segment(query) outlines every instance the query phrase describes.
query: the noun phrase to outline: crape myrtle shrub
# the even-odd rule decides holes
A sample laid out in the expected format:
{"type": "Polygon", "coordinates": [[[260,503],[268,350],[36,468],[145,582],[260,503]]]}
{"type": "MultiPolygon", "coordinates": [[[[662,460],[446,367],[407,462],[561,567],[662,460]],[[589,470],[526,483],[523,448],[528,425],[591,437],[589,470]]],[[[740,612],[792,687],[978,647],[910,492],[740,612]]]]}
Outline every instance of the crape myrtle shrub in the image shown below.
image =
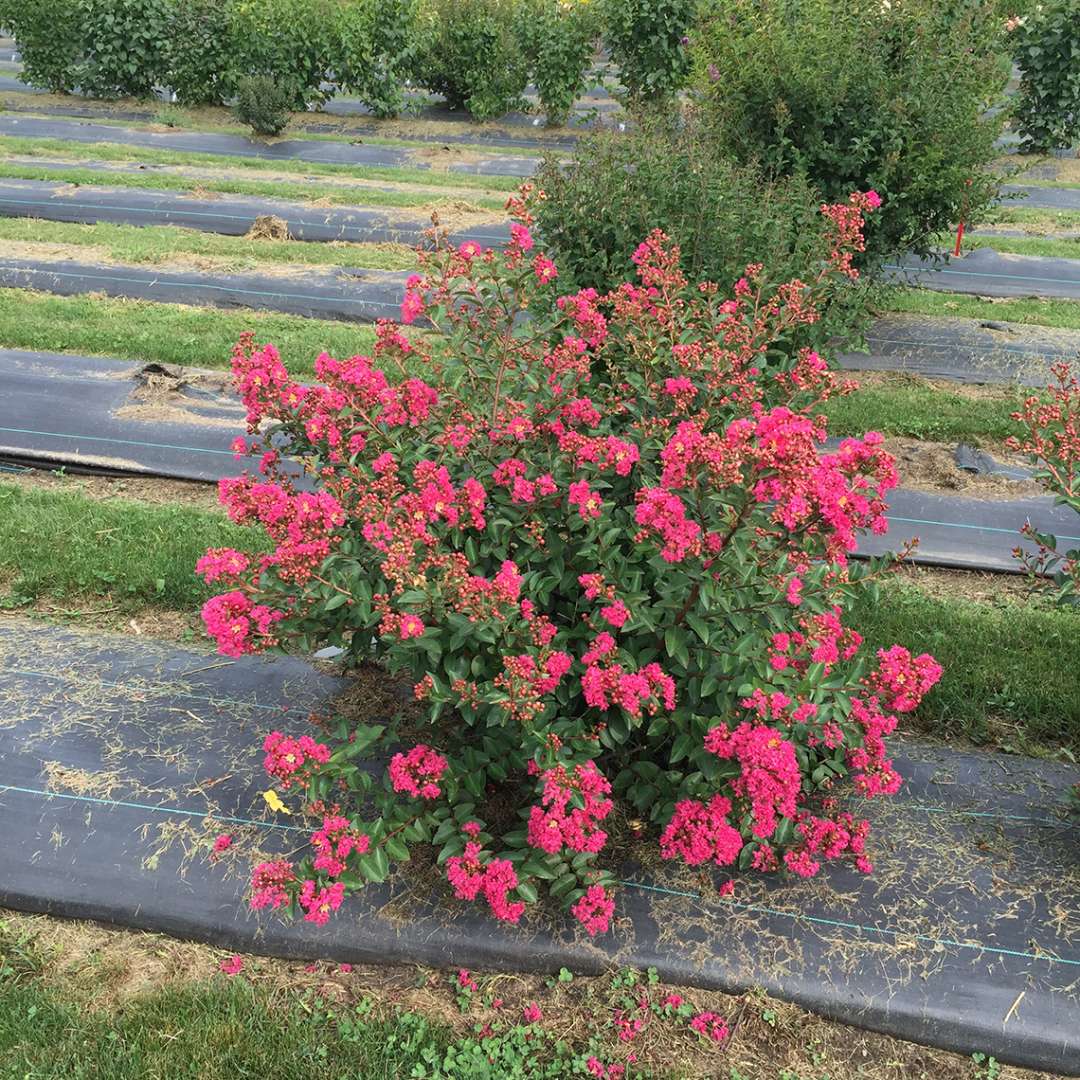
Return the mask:
{"type": "Polygon", "coordinates": [[[517,922],[542,885],[593,934],[608,929],[614,906],[611,871],[597,858],[622,814],[643,819],[658,837],[661,856],[690,864],[815,874],[825,859],[848,858],[868,872],[867,825],[836,801],[844,779],[868,798],[895,792],[900,783],[882,740],[940,676],[936,662],[897,646],[863,658],[858,634],[844,625],[844,608],[874,571],[847,561],[861,529],[885,530],[885,494],[897,483],[894,462],[873,433],[823,455],[820,404],[844,387],[819,355],[799,343],[817,318],[817,298],[834,276],[849,276],[872,192],[822,210],[833,227],[833,257],[815,278],[769,289],[758,264],[730,292],[685,278],[668,238],[653,232],[635,251],[636,278],[604,296],[590,290],[560,295],[557,268],[534,244],[528,184],[512,202],[512,243],[500,253],[469,244],[428,255],[402,303],[403,322],[425,319],[445,335],[439,351],[384,321],[372,357],[317,358],[317,385],[296,384],[274,348],[243,340],[234,355],[234,376],[246,407],[260,474],[222,481],[220,497],[234,521],[264,527],[277,547],[265,558],[212,549],[197,570],[225,590],[205,604],[203,619],[224,654],[339,644],[351,660],[372,656],[411,680],[424,714],[419,733],[339,721],[298,739],[273,731],[265,739],[266,769],[316,817],[308,856],[257,865],[251,902],[324,922],[349,890],[380,879],[418,843],[433,844],[456,897],[483,901],[499,919],[517,922]],[[279,467],[279,439],[308,462],[317,483],[311,493],[296,493],[279,467]],[[386,770],[361,769],[361,756],[391,754],[386,770]]]}
{"type": "Polygon", "coordinates": [[[404,107],[406,82],[415,60],[417,45],[415,31],[417,0],[346,0],[341,5],[335,27],[335,42],[332,53],[333,73],[342,91],[361,99],[377,117],[395,117],[404,107]]]}
{"type": "MultiPolygon", "coordinates": [[[[1058,364],[1053,369],[1057,381],[1047,396],[1032,395],[1026,399],[1022,410],[1011,415],[1026,428],[1024,438],[1010,438],[1009,445],[1036,458],[1039,467],[1036,475],[1053,493],[1058,504],[1067,505],[1080,514],[1080,384],[1073,369],[1066,364],[1058,364]]],[[[1018,547],[1015,553],[1030,574],[1053,587],[1060,602],[1075,606],[1080,600],[1080,548],[1066,549],[1060,547],[1056,537],[1033,530],[1029,522],[1022,532],[1037,545],[1037,552],[1031,556],[1018,547]]]]}
{"type": "MultiPolygon", "coordinates": [[[[831,252],[831,221],[820,213],[821,197],[801,175],[772,179],[753,163],[737,163],[718,153],[713,120],[690,107],[677,117],[641,115],[633,128],[623,133],[606,130],[593,131],[578,140],[572,162],[552,153],[543,160],[537,180],[547,197],[535,207],[539,228],[565,282],[607,292],[634,275],[633,253],[639,238],[659,228],[680,246],[682,271],[691,279],[708,279],[730,288],[750,262],[763,262],[775,282],[815,276],[831,252]]],[[[818,327],[845,336],[856,327],[865,305],[865,288],[845,278],[818,300],[827,318],[818,327]]]]}
{"type": "Polygon", "coordinates": [[[1080,11],[1075,0],[1047,0],[1032,6],[1028,14],[1011,18],[1005,25],[1013,57],[1021,70],[1020,88],[1014,107],[1016,125],[1022,137],[1022,148],[1030,153],[1073,146],[1080,137],[1080,11]]]}
{"type": "Polygon", "coordinates": [[[107,98],[123,96],[148,97],[165,70],[171,0],[0,0],[0,23],[10,30],[19,44],[24,78],[29,84],[55,92],[70,92],[77,88],[88,95],[107,98]]]}
{"type": "Polygon", "coordinates": [[[775,173],[803,172],[830,201],[851,190],[873,188],[882,195],[885,205],[868,227],[866,265],[900,251],[929,252],[935,235],[956,225],[957,220],[980,221],[993,203],[1001,178],[991,167],[1005,114],[986,115],[987,107],[999,101],[1008,73],[999,60],[1005,30],[989,0],[772,0],[708,0],[695,37],[695,88],[715,120],[720,149],[739,160],[754,159],[775,173]]]}
{"type": "Polygon", "coordinates": [[[238,82],[237,90],[236,115],[245,124],[249,125],[257,135],[275,136],[281,133],[288,124],[291,116],[289,91],[267,75],[243,76],[238,82]]]}

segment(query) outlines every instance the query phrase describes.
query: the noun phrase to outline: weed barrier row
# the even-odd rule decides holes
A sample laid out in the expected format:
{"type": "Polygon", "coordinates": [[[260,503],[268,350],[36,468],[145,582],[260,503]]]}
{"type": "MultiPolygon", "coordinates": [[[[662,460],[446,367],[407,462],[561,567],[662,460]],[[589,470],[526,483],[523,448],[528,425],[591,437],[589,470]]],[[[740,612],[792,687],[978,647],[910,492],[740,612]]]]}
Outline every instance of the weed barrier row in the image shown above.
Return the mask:
{"type": "MultiPolygon", "coordinates": [[[[326,164],[432,170],[432,163],[410,149],[363,143],[360,139],[350,142],[302,139],[259,140],[226,133],[177,131],[158,132],[137,128],[95,123],[0,114],[0,134],[30,138],[56,138],[81,144],[108,143],[164,150],[276,161],[299,161],[326,164]]],[[[533,174],[538,164],[537,158],[500,154],[471,161],[447,161],[445,168],[452,173],[525,178],[533,174]]]]}
{"type": "Polygon", "coordinates": [[[0,257],[0,287],[37,290],[67,297],[95,293],[112,297],[233,309],[266,310],[304,317],[368,323],[381,318],[398,318],[407,275],[403,273],[335,268],[323,271],[271,274],[228,274],[148,269],[125,265],[97,265],[69,261],[5,260],[0,257]]]}
{"type": "MultiPolygon", "coordinates": [[[[10,464],[112,475],[155,475],[210,483],[242,471],[246,463],[237,461],[230,448],[233,439],[244,430],[244,411],[230,389],[227,374],[57,354],[0,349],[0,459],[10,464]]],[[[1079,543],[1076,513],[1046,497],[989,501],[901,489],[891,492],[888,535],[860,538],[860,556],[884,555],[916,536],[920,541],[914,560],[925,565],[1015,573],[1020,569],[1012,551],[1021,540],[1020,529],[1030,519],[1040,531],[1057,534],[1066,546],[1079,543]]]]}
{"type": "MultiPolygon", "coordinates": [[[[261,216],[274,216],[286,224],[290,239],[316,242],[401,243],[413,246],[421,243],[432,222],[408,217],[408,210],[380,210],[356,206],[324,208],[287,202],[283,200],[242,197],[196,198],[180,193],[144,189],[80,186],[75,194],[64,181],[0,181],[0,216],[89,224],[104,223],[143,226],[176,226],[230,236],[245,236],[261,216]]],[[[487,247],[504,246],[509,240],[508,226],[493,222],[488,225],[451,232],[449,239],[458,244],[471,240],[487,247]]]]}
{"type": "Polygon", "coordinates": [[[304,711],[328,708],[347,685],[294,659],[232,661],[151,643],[0,623],[0,721],[6,733],[0,763],[0,799],[5,825],[0,842],[0,903],[10,907],[169,933],[236,951],[347,962],[413,963],[482,969],[597,972],[614,964],[656,968],[665,980],[738,992],[754,986],[834,1019],[963,1053],[981,1051],[1008,1063],[1079,1075],[1080,896],[1075,828],[1061,814],[1060,795],[1080,774],[1074,766],[964,753],[908,742],[893,747],[906,785],[897,799],[872,802],[876,872],[867,878],[837,866],[812,881],[741,876],[732,900],[719,899],[702,880],[656,865],[625,865],[613,933],[588,941],[559,916],[538,917],[521,928],[507,927],[452,899],[448,887],[416,869],[350,900],[324,929],[254,916],[243,905],[248,860],[256,848],[266,857],[292,852],[305,838],[296,817],[265,818],[259,739],[270,728],[302,732],[304,711]],[[220,831],[236,837],[227,857],[211,864],[208,847],[220,831]]]}
{"type": "Polygon", "coordinates": [[[1080,354],[1080,331],[1048,330],[1035,326],[956,318],[932,319],[922,316],[895,314],[882,317],[875,321],[866,337],[867,351],[841,354],[838,358],[840,367],[853,371],[896,371],[969,384],[1015,384],[1034,387],[1044,387],[1054,382],[1051,365],[1064,361],[1075,361],[1080,354]]]}
{"type": "Polygon", "coordinates": [[[945,260],[910,256],[884,267],[884,277],[893,283],[918,286],[940,291],[996,297],[1035,297],[1080,299],[1080,259],[1025,256],[1000,253],[991,248],[978,248],[957,259],[949,258],[945,260]]]}

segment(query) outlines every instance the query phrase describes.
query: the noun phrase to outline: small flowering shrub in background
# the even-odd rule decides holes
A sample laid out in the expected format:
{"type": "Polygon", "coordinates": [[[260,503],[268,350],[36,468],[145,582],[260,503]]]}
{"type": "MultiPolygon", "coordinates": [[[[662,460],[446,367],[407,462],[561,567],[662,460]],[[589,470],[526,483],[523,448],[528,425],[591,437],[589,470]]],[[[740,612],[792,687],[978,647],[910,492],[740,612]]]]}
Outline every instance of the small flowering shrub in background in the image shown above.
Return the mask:
{"type": "MultiPolygon", "coordinates": [[[[528,201],[543,197],[528,185],[512,201],[512,242],[500,253],[471,244],[427,254],[402,303],[403,322],[424,320],[444,334],[438,351],[382,322],[372,356],[317,359],[317,385],[296,384],[274,347],[241,341],[232,365],[262,474],[222,481],[221,498],[234,522],[265,528],[274,549],[263,557],[213,549],[199,562],[198,572],[224,589],[203,608],[206,625],[225,655],[336,644],[351,661],[373,656],[410,679],[424,715],[419,729],[338,722],[318,737],[266,736],[266,770],[317,819],[309,854],[296,865],[281,859],[255,868],[252,903],[324,922],[349,890],[380,879],[418,843],[433,844],[454,894],[516,924],[543,887],[593,935],[609,929],[615,908],[611,872],[601,859],[610,832],[631,817],[648,823],[663,858],[690,865],[815,874],[827,859],[850,859],[867,872],[867,824],[835,800],[844,781],[869,798],[894,793],[900,783],[882,740],[938,680],[940,667],[898,645],[865,658],[843,612],[872,572],[848,561],[861,530],[885,531],[885,495],[896,483],[894,464],[874,433],[824,454],[821,403],[846,388],[804,341],[835,278],[849,278],[873,192],[822,209],[832,233],[831,256],[814,278],[769,288],[761,265],[750,266],[731,292],[684,277],[676,248],[655,231],[635,251],[637,278],[604,295],[589,289],[560,296],[557,266],[535,244],[528,201]],[[315,491],[297,493],[279,467],[283,439],[316,479],[315,491]],[[360,759],[377,751],[390,755],[387,769],[364,768],[360,759]]],[[[722,1023],[706,1017],[700,1033],[718,1039],[722,1023]]]]}
{"type": "Polygon", "coordinates": [[[498,117],[522,105],[529,72],[529,59],[524,53],[517,33],[516,0],[423,0],[417,22],[418,42],[414,66],[414,80],[429,90],[442,95],[452,109],[466,109],[474,120],[482,121],[498,117]]]}
{"type": "Polygon", "coordinates": [[[1004,31],[995,0],[801,0],[797,3],[762,4],[759,0],[703,0],[703,16],[694,35],[694,89],[715,123],[716,149],[738,161],[754,160],[773,175],[802,174],[831,202],[854,190],[876,189],[886,202],[869,226],[863,266],[870,267],[902,251],[930,252],[939,233],[983,219],[996,200],[1001,177],[993,168],[1005,113],[986,110],[1001,101],[1008,74],[1001,61],[1004,31]]]}
{"type": "Polygon", "coordinates": [[[690,71],[690,35],[698,12],[699,0],[600,0],[604,25],[603,36],[613,62],[617,65],[619,81],[630,102],[637,105],[662,104],[671,100],[685,85],[690,71]]]}
{"type": "Polygon", "coordinates": [[[595,4],[563,0],[521,0],[518,11],[520,39],[529,56],[535,85],[549,126],[565,124],[575,102],[588,88],[588,77],[594,57],[598,28],[595,4]]]}
{"type": "MultiPolygon", "coordinates": [[[[1027,398],[1021,411],[1012,414],[1012,418],[1022,422],[1028,431],[1023,439],[1011,438],[1007,442],[1012,448],[1035,456],[1039,466],[1036,476],[1041,479],[1055,496],[1056,502],[1070,507],[1080,514],[1080,383],[1067,363],[1054,366],[1057,385],[1051,388],[1049,400],[1043,396],[1033,395],[1027,398]]],[[[1033,556],[1017,547],[1016,555],[1034,578],[1050,581],[1056,587],[1058,600],[1072,605],[1080,601],[1080,549],[1061,550],[1055,537],[1035,531],[1029,523],[1023,533],[1039,547],[1033,556]]]]}
{"type": "Polygon", "coordinates": [[[265,75],[243,76],[238,82],[235,111],[238,120],[250,127],[255,134],[266,136],[278,136],[289,123],[291,116],[291,100],[288,91],[279,86],[272,77],[265,75]]]}
{"type": "Polygon", "coordinates": [[[1021,71],[1020,89],[1014,106],[1014,118],[1022,139],[1022,149],[1026,152],[1043,152],[1058,148],[1070,148],[1080,141],[1080,13],[1074,0],[1047,0],[1033,6],[1025,16],[1013,16],[1006,24],[1012,55],[1021,71]]]}

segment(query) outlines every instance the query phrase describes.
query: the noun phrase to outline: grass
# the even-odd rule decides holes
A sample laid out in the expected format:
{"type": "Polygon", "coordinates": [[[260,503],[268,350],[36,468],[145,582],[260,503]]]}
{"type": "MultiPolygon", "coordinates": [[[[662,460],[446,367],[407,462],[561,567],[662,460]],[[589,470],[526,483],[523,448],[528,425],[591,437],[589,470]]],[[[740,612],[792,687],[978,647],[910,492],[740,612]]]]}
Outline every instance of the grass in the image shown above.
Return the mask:
{"type": "Polygon", "coordinates": [[[1080,755],[1080,699],[1074,673],[1080,669],[1080,612],[1006,600],[989,603],[932,595],[907,581],[887,581],[878,602],[858,604],[849,620],[866,638],[867,647],[874,650],[901,642],[914,654],[929,651],[946,669],[940,684],[926,697],[913,721],[919,729],[945,740],[957,737],[980,744],[991,743],[1015,752],[1038,753],[1065,746],[1072,755],[1080,755]]]}
{"type": "Polygon", "coordinates": [[[882,286],[875,291],[875,306],[882,311],[916,314],[931,317],[959,317],[1070,329],[1080,329],[1080,301],[1061,299],[1029,298],[988,299],[901,286],[882,286]]]}
{"type": "Polygon", "coordinates": [[[335,266],[390,270],[406,270],[416,267],[415,251],[405,245],[338,242],[322,243],[260,239],[221,235],[175,226],[143,226],[104,223],[84,224],[4,217],[0,222],[0,241],[58,244],[93,247],[110,260],[132,264],[163,264],[188,254],[212,263],[215,269],[230,271],[253,268],[266,263],[306,266],[335,266]]]}
{"type": "Polygon", "coordinates": [[[1020,202],[1009,202],[996,209],[989,224],[998,226],[1005,225],[1018,225],[1034,231],[1057,231],[1080,230],[1080,211],[1059,211],[1026,207],[1020,202]]]}
{"type": "Polygon", "coordinates": [[[965,249],[990,248],[1003,253],[1051,258],[1071,258],[1080,259],[1080,238],[1030,237],[1013,237],[986,235],[968,236],[965,242],[965,249]]]}
{"type": "Polygon", "coordinates": [[[179,506],[152,506],[124,500],[106,502],[73,492],[39,491],[0,482],[0,580],[9,583],[0,589],[0,607],[18,607],[40,600],[82,602],[89,597],[101,597],[121,608],[149,605],[193,609],[212,592],[193,576],[194,563],[208,547],[226,546],[255,550],[260,548],[260,535],[231,523],[220,513],[179,506]]]}
{"type": "MultiPolygon", "coordinates": [[[[267,159],[189,150],[165,150],[105,141],[81,144],[74,150],[71,141],[55,138],[34,138],[0,135],[0,153],[34,157],[64,157],[76,164],[88,160],[184,166],[230,167],[238,161],[248,170],[296,173],[298,178],[319,177],[419,185],[432,189],[467,189],[485,192],[507,192],[516,190],[522,181],[513,177],[444,172],[438,170],[395,166],[340,165],[292,160],[267,159]]],[[[101,171],[90,170],[100,177],[101,171]]]]}
{"type": "Polygon", "coordinates": [[[1021,435],[1022,429],[1009,415],[1020,408],[1028,390],[1014,387],[982,388],[976,396],[960,387],[953,389],[946,384],[932,383],[920,376],[903,373],[865,374],[854,373],[861,383],[860,389],[851,395],[833,398],[823,409],[829,420],[829,434],[837,436],[857,436],[874,429],[886,435],[944,442],[966,442],[978,445],[1001,442],[1011,435],[1021,435]]]}
{"type": "Polygon", "coordinates": [[[93,296],[61,297],[21,290],[0,289],[0,347],[111,357],[117,359],[212,368],[228,368],[233,347],[244,330],[254,331],[259,342],[274,342],[296,375],[311,375],[317,355],[324,350],[336,356],[350,356],[370,349],[374,341],[373,329],[364,326],[264,312],[226,312],[215,309],[93,296]]]}
{"type": "Polygon", "coordinates": [[[114,1013],[86,1010],[74,996],[33,984],[0,984],[0,1071],[7,1077],[67,1077],[106,1080],[199,1080],[203,1077],[255,1078],[317,1076],[396,1080],[427,1061],[443,1059],[452,1038],[447,1030],[410,1013],[385,1021],[346,1018],[348,1023],[313,1022],[311,1005],[300,998],[276,1005],[266,991],[257,990],[241,980],[219,981],[147,993],[114,1013]]]}
{"type": "Polygon", "coordinates": [[[552,1080],[589,1075],[584,1063],[593,1054],[607,1064],[637,1061],[626,1074],[644,1080],[823,1080],[825,1076],[918,1080],[1021,1080],[1034,1074],[1008,1068],[980,1073],[977,1059],[928,1048],[825,1020],[754,990],[738,995],[668,986],[651,974],[625,969],[594,977],[576,976],[564,967],[557,977],[471,972],[478,988],[468,996],[458,987],[457,974],[416,967],[358,966],[347,972],[328,962],[311,965],[244,956],[242,975],[229,979],[217,972],[221,951],[157,934],[127,932],[90,924],[7,913],[0,920],[0,1075],[13,1080],[202,1080],[291,1080],[310,1076],[334,1080],[394,1080],[411,1076],[447,1080],[552,1080]],[[678,1019],[654,1014],[629,1046],[617,1038],[613,1015],[633,1011],[643,994],[657,1004],[675,990],[687,1001],[678,1019]],[[731,1021],[731,1036],[719,1045],[689,1030],[686,1017],[699,1010],[715,1011],[731,1021]],[[526,1027],[521,1019],[524,1005],[538,1004],[543,1019],[526,1027]]]}

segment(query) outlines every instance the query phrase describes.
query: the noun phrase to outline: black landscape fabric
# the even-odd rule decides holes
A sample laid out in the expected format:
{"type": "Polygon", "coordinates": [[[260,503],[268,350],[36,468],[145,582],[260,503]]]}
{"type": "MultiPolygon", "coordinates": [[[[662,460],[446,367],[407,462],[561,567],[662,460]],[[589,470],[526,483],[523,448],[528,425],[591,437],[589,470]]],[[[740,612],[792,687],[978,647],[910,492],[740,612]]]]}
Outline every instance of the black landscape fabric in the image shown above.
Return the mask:
{"type": "Polygon", "coordinates": [[[30,289],[65,296],[99,293],[112,297],[235,309],[266,310],[305,317],[357,322],[399,317],[407,273],[340,268],[267,274],[150,269],[129,265],[84,263],[62,260],[4,259],[0,254],[0,288],[30,289]]]}
{"type": "MultiPolygon", "coordinates": [[[[231,391],[228,373],[47,353],[0,349],[0,459],[10,463],[124,475],[141,473],[209,482],[240,473],[250,462],[236,460],[230,448],[234,438],[244,432],[244,410],[231,391]]],[[[1057,534],[1064,547],[1080,546],[1080,519],[1069,507],[1055,507],[1050,497],[986,500],[900,489],[890,493],[889,532],[884,536],[862,536],[858,553],[870,556],[895,551],[913,537],[920,539],[914,560],[929,565],[1019,573],[1012,549],[1021,542],[1020,529],[1029,519],[1041,531],[1057,534]]]]}
{"type": "MultiPolygon", "coordinates": [[[[169,150],[278,161],[283,160],[345,165],[431,169],[431,162],[410,149],[365,143],[360,138],[350,142],[307,139],[260,140],[226,133],[179,131],[157,132],[135,127],[124,127],[83,121],[0,114],[0,134],[32,138],[56,138],[75,143],[109,143],[169,150]]],[[[450,172],[525,178],[532,175],[539,163],[536,157],[497,154],[474,161],[447,161],[446,167],[450,172]]]]}
{"type": "Polygon", "coordinates": [[[1080,299],[1080,259],[1023,256],[998,252],[991,248],[978,248],[958,258],[939,260],[909,256],[884,268],[886,279],[900,284],[917,285],[934,290],[995,297],[1036,297],[1080,299]]]}
{"type": "Polygon", "coordinates": [[[873,876],[834,866],[816,880],[741,876],[731,901],[703,894],[701,875],[624,866],[614,931],[591,942],[560,916],[533,915],[520,929],[498,925],[442,888],[412,890],[408,873],[350,899],[325,928],[253,915],[243,906],[248,859],[294,851],[305,839],[296,815],[266,817],[260,740],[270,730],[305,731],[308,710],[327,711],[349,684],[292,659],[232,661],[141,639],[107,638],[10,621],[0,624],[0,722],[6,734],[0,747],[0,903],[15,908],[171,933],[237,951],[353,962],[412,963],[535,971],[598,971],[612,965],[653,966],[670,981],[737,991],[755,986],[836,1019],[957,1051],[991,1053],[1003,1062],[1080,1075],[1080,892],[1076,827],[1062,815],[1063,793],[1080,775],[1077,767],[956,751],[905,741],[893,746],[905,785],[898,798],[857,803],[874,821],[873,876]],[[227,858],[210,863],[209,846],[220,831],[237,838],[227,858]]]}
{"type": "Polygon", "coordinates": [[[1080,361],[1080,331],[1043,328],[1038,326],[956,318],[931,319],[919,315],[891,314],[877,319],[867,333],[867,351],[839,355],[839,367],[854,371],[895,371],[972,384],[998,383],[1042,387],[1055,382],[1051,369],[1052,364],[1080,361]]]}

